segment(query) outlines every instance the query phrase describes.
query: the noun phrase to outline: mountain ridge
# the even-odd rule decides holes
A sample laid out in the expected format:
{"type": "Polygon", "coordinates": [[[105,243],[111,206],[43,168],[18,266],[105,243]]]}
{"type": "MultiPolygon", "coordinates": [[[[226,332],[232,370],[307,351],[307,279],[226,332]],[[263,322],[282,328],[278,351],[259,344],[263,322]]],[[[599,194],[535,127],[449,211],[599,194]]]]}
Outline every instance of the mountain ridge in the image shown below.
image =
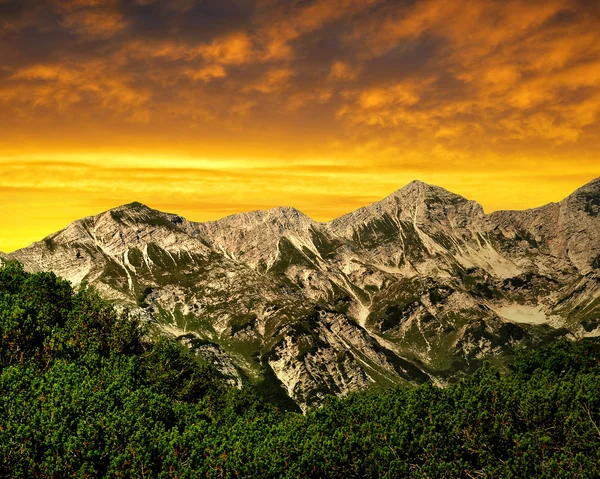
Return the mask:
{"type": "MultiPolygon", "coordinates": [[[[406,192],[422,191],[427,190],[431,192],[437,192],[445,194],[445,195],[476,204],[483,208],[477,200],[470,200],[463,196],[440,186],[428,183],[415,179],[379,200],[327,221],[321,221],[315,220],[300,210],[292,206],[276,206],[271,208],[265,209],[252,210],[245,212],[234,213],[215,220],[197,222],[192,220],[190,222],[198,224],[212,224],[231,219],[240,216],[251,216],[255,214],[265,215],[283,211],[288,212],[294,212],[318,224],[330,224],[341,218],[397,197],[406,192]]],[[[490,213],[484,213],[485,216],[490,216],[498,213],[509,212],[525,212],[535,210],[564,202],[578,193],[590,190],[595,193],[600,194],[600,178],[599,176],[578,188],[561,200],[530,208],[520,209],[504,209],[496,210],[490,213]]],[[[119,210],[128,207],[143,207],[153,211],[176,216],[180,216],[175,213],[164,212],[137,201],[115,207],[102,212],[95,216],[115,210],[119,210]]]]}
{"type": "MultiPolygon", "coordinates": [[[[186,219],[189,223],[200,224],[213,224],[232,219],[240,216],[265,215],[283,211],[292,211],[318,224],[330,224],[340,219],[393,198],[397,197],[404,191],[410,191],[413,187],[428,189],[431,191],[439,191],[450,195],[476,204],[482,206],[475,200],[469,200],[461,195],[451,192],[445,188],[415,179],[381,199],[335,218],[327,221],[320,221],[312,219],[310,216],[292,206],[278,206],[263,210],[252,210],[245,212],[234,213],[215,220],[198,222],[186,219]]],[[[599,176],[578,188],[572,193],[561,200],[530,208],[522,209],[506,209],[496,210],[490,213],[484,213],[486,217],[501,213],[534,211],[553,205],[559,204],[566,201],[577,193],[590,189],[595,193],[600,194],[600,178],[599,176]]],[[[176,213],[166,212],[153,208],[141,202],[133,201],[106,210],[94,215],[90,215],[72,222],[73,223],[91,218],[97,217],[110,212],[129,211],[133,209],[141,209],[175,217],[184,218],[176,213]]],[[[32,246],[30,245],[18,249],[10,253],[4,253],[0,251],[0,255],[9,255],[17,251],[32,246]]],[[[55,235],[57,233],[51,233],[47,237],[55,235]]],[[[71,223],[64,228],[68,227],[71,223]]]]}
{"type": "Polygon", "coordinates": [[[159,333],[174,336],[214,363],[233,384],[249,381],[268,382],[278,396],[291,398],[303,409],[320,403],[326,394],[342,394],[359,389],[431,381],[444,385],[463,375],[486,358],[502,358],[518,347],[536,344],[553,335],[581,336],[600,335],[600,199],[600,179],[595,179],[559,202],[528,210],[507,210],[486,214],[480,204],[436,186],[415,180],[379,201],[327,222],[317,222],[291,206],[234,214],[215,221],[199,223],[134,202],[74,222],[46,238],[4,257],[19,260],[30,271],[52,270],[77,285],[92,285],[100,294],[142,314],[159,333]]]}

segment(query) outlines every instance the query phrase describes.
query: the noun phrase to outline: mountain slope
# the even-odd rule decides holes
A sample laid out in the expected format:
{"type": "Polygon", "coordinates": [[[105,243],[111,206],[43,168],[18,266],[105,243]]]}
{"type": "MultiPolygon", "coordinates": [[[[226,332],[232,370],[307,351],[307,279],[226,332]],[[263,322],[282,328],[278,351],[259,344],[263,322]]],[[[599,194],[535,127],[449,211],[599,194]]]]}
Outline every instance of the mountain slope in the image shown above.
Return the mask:
{"type": "Polygon", "coordinates": [[[162,333],[173,335],[213,361],[232,383],[249,380],[263,384],[265,393],[284,401],[290,396],[302,409],[320,402],[326,393],[341,394],[361,388],[433,380],[443,383],[476,366],[483,358],[501,356],[521,344],[533,344],[555,335],[599,335],[600,287],[600,180],[594,180],[561,202],[526,211],[501,211],[486,215],[479,204],[435,186],[415,181],[382,200],[327,223],[319,223],[291,207],[237,214],[217,221],[196,223],[134,203],[74,222],[65,229],[10,255],[31,271],[51,270],[77,284],[90,284],[106,297],[142,311],[162,333]]]}
{"type": "Polygon", "coordinates": [[[540,266],[550,271],[558,267],[565,270],[574,269],[584,275],[600,267],[600,230],[598,226],[600,219],[600,178],[581,187],[571,195],[558,203],[553,203],[534,209],[523,211],[498,211],[490,215],[491,223],[509,240],[517,239],[532,252],[540,253],[545,262],[540,266]]]}

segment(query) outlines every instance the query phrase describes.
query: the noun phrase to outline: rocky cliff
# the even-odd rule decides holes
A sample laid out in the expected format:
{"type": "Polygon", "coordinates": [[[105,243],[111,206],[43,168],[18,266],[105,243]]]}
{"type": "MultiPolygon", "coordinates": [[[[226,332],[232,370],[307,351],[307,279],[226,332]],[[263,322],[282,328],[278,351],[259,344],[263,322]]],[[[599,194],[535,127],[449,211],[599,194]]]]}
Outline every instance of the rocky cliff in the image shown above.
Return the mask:
{"type": "Polygon", "coordinates": [[[175,336],[216,364],[232,385],[248,380],[261,386],[264,393],[284,402],[290,398],[302,409],[319,403],[326,394],[344,394],[355,389],[432,381],[443,384],[475,367],[482,359],[501,357],[522,345],[533,344],[555,335],[583,336],[600,335],[600,178],[585,185],[563,201],[527,211],[500,211],[486,215],[479,203],[417,180],[378,202],[324,224],[317,222],[291,207],[237,214],[214,222],[196,223],[134,203],[74,222],[65,229],[4,258],[20,260],[29,271],[51,270],[78,285],[91,285],[107,298],[141,311],[162,333],[175,336]]]}

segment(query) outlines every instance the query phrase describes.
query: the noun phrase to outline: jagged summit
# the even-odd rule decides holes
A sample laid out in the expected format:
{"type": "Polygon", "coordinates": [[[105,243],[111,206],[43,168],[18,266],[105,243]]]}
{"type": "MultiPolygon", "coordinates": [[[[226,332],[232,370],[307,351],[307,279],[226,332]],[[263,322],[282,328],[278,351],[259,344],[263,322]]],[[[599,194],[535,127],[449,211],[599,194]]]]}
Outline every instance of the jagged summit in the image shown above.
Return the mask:
{"type": "Polygon", "coordinates": [[[151,208],[141,202],[133,201],[133,202],[126,204],[116,208],[117,209],[143,209],[147,210],[151,208]]]}
{"type": "Polygon", "coordinates": [[[422,180],[415,179],[398,189],[397,192],[404,191],[415,191],[428,190],[432,191],[439,190],[445,190],[440,186],[421,181],[422,180]]]}
{"type": "Polygon", "coordinates": [[[247,212],[230,215],[217,220],[197,223],[199,229],[207,229],[213,231],[234,226],[244,229],[252,229],[258,227],[272,229],[282,229],[298,227],[303,227],[314,223],[314,220],[295,208],[291,207],[275,207],[267,210],[255,210],[247,212]]]}
{"type": "Polygon", "coordinates": [[[197,232],[197,228],[194,224],[178,214],[164,212],[151,208],[146,205],[139,202],[132,202],[109,210],[102,213],[91,218],[91,221],[95,224],[109,219],[121,225],[121,227],[136,227],[138,230],[141,226],[152,227],[163,227],[180,230],[188,234],[192,235],[197,232]]]}
{"type": "MultiPolygon", "coordinates": [[[[236,224],[245,227],[252,227],[265,223],[277,224],[281,227],[292,227],[300,225],[305,226],[318,223],[307,215],[296,208],[291,206],[278,206],[264,210],[254,210],[246,212],[232,214],[216,220],[195,223],[200,229],[207,228],[211,230],[219,226],[236,224]]],[[[416,201],[436,199],[440,201],[468,201],[463,197],[449,191],[442,187],[424,182],[420,180],[414,180],[384,198],[368,206],[362,207],[355,211],[334,219],[328,223],[334,223],[342,218],[359,213],[379,205],[384,205],[388,202],[395,201],[399,198],[416,201]]],[[[144,216],[157,214],[182,218],[175,214],[163,212],[152,208],[140,202],[134,201],[108,210],[98,215],[109,214],[113,216],[139,219],[144,216]]]]}
{"type": "Polygon", "coordinates": [[[228,216],[219,220],[201,223],[195,223],[199,236],[205,239],[206,243],[220,251],[225,253],[228,258],[237,259],[243,258],[244,262],[254,268],[261,264],[271,264],[278,256],[280,241],[285,237],[303,238],[299,241],[305,243],[310,242],[310,231],[317,226],[316,222],[298,210],[292,207],[278,207],[267,210],[257,210],[228,216]]]}
{"type": "Polygon", "coordinates": [[[280,214],[284,216],[295,217],[307,217],[304,213],[297,209],[291,206],[277,206],[266,211],[276,214],[280,214]]]}
{"type": "Polygon", "coordinates": [[[114,207],[102,212],[94,216],[97,216],[108,213],[113,212],[126,212],[135,213],[155,211],[160,211],[151,208],[140,202],[134,201],[129,203],[121,205],[114,207]]]}
{"type": "Polygon", "coordinates": [[[419,180],[414,180],[397,190],[382,201],[384,201],[388,198],[393,197],[411,198],[416,200],[421,199],[427,199],[436,198],[454,200],[462,200],[467,201],[465,198],[442,187],[435,185],[426,183],[419,180]]]}
{"type": "Polygon", "coordinates": [[[372,204],[359,209],[358,211],[386,208],[391,204],[396,204],[401,203],[403,206],[423,204],[427,206],[435,202],[447,202],[452,204],[469,201],[467,199],[440,186],[429,184],[419,180],[414,180],[382,199],[372,204]]]}
{"type": "Polygon", "coordinates": [[[112,208],[100,214],[109,214],[113,213],[122,214],[134,217],[141,215],[156,214],[167,215],[171,214],[150,207],[140,202],[136,201],[129,203],[112,208]]]}
{"type": "Polygon", "coordinates": [[[402,223],[410,223],[416,226],[426,224],[436,224],[447,223],[450,218],[465,224],[475,219],[483,216],[483,208],[477,203],[436,185],[432,185],[418,180],[414,180],[381,200],[335,219],[329,223],[330,228],[335,234],[339,234],[345,237],[352,237],[367,226],[378,236],[382,235],[376,233],[378,228],[384,228],[389,234],[392,230],[399,234],[397,229],[402,227],[402,223]]]}
{"type": "Polygon", "coordinates": [[[499,210],[493,213],[494,216],[503,216],[510,214],[520,216],[525,215],[538,214],[553,208],[557,208],[573,212],[578,211],[582,211],[592,216],[600,216],[600,176],[590,181],[577,189],[563,199],[557,202],[553,202],[534,208],[523,210],[499,210]]]}
{"type": "Polygon", "coordinates": [[[283,222],[298,223],[302,223],[313,220],[311,218],[299,210],[291,206],[278,206],[265,210],[257,210],[246,213],[247,215],[251,215],[264,220],[271,220],[275,219],[283,222]]]}

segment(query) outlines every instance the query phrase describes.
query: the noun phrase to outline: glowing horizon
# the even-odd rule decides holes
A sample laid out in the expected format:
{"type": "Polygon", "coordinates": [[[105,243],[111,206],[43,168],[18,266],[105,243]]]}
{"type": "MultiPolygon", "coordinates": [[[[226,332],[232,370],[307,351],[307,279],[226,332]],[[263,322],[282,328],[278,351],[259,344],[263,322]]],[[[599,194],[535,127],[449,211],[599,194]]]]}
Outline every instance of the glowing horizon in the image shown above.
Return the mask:
{"type": "MultiPolygon", "coordinates": [[[[232,201],[226,193],[213,195],[215,199],[205,198],[200,204],[193,201],[195,180],[190,180],[191,173],[206,176],[208,171],[220,177],[224,173],[212,159],[208,168],[201,168],[203,161],[191,158],[178,158],[180,166],[167,168],[159,166],[164,162],[175,163],[177,159],[165,157],[152,157],[152,168],[136,167],[135,162],[148,162],[148,157],[126,156],[116,160],[114,155],[96,155],[75,161],[71,154],[59,155],[61,162],[36,159],[36,175],[41,169],[56,170],[67,168],[72,176],[77,168],[82,168],[80,182],[93,168],[96,178],[88,178],[87,190],[98,193],[105,189],[110,178],[116,187],[130,182],[136,174],[142,181],[135,187],[130,187],[121,196],[103,197],[91,196],[91,202],[69,212],[71,216],[63,214],[48,214],[48,206],[59,212],[67,199],[78,194],[78,188],[72,189],[61,179],[58,170],[47,176],[51,179],[47,187],[39,183],[36,189],[42,196],[30,198],[32,190],[24,186],[13,188],[27,193],[29,201],[23,204],[23,216],[31,221],[29,230],[26,222],[21,227],[22,236],[15,235],[12,239],[0,236],[0,242],[8,246],[0,250],[6,254],[26,246],[64,228],[73,221],[97,214],[116,207],[137,201],[160,211],[179,214],[191,221],[209,221],[244,212],[281,206],[293,206],[317,221],[328,221],[359,208],[380,200],[414,180],[420,180],[441,187],[482,204],[486,213],[504,209],[526,209],[561,200],[595,177],[574,176],[557,184],[551,177],[534,189],[527,179],[518,183],[510,174],[499,188],[511,191],[519,200],[506,198],[502,201],[489,194],[491,185],[487,181],[498,182],[498,177],[483,173],[478,176],[472,174],[465,183],[451,177],[446,181],[431,181],[412,175],[408,170],[398,184],[389,179],[371,186],[373,195],[355,194],[351,191],[323,193],[318,186],[312,189],[306,184],[296,192],[274,190],[257,202],[242,200],[252,196],[248,190],[241,195],[242,201],[232,201]],[[177,190],[186,200],[174,201],[167,191],[180,181],[191,181],[177,190]],[[47,203],[49,190],[60,192],[53,205],[47,203]],[[161,187],[143,189],[158,179],[161,187]],[[36,217],[30,214],[31,208],[39,210],[42,216],[36,217]],[[488,201],[483,201],[476,195],[487,193],[488,201]],[[522,207],[522,197],[528,197],[529,203],[522,207]],[[192,162],[194,167],[182,166],[192,162]]],[[[344,185],[351,184],[358,194],[364,191],[360,184],[363,174],[349,174],[344,185]]],[[[232,161],[238,164],[237,175],[242,174],[238,184],[248,184],[239,167],[247,160],[232,161]]],[[[15,219],[9,216],[2,219],[3,224],[11,223],[15,219]]],[[[256,162],[247,169],[261,168],[261,164],[256,162]]],[[[427,177],[443,179],[443,175],[431,174],[427,177]]],[[[303,173],[300,169],[300,181],[307,181],[303,173]]],[[[21,157],[20,168],[28,162],[21,157]]],[[[320,174],[322,178],[330,174],[330,170],[320,174]]],[[[6,194],[6,188],[0,187],[0,194],[6,194]]],[[[310,182],[319,174],[312,172],[310,182]]],[[[339,173],[335,173],[336,182],[340,177],[339,173]]],[[[271,168],[269,174],[275,173],[271,168]]]]}
{"type": "Polygon", "coordinates": [[[526,209],[562,199],[600,173],[600,4],[578,0],[448,2],[444,0],[310,0],[292,3],[281,0],[214,1],[178,0],[8,0],[0,4],[0,251],[7,253],[45,237],[76,220],[135,200],[201,222],[245,211],[291,205],[318,221],[328,220],[379,200],[416,178],[482,203],[486,212],[502,209],[526,209]]]}

